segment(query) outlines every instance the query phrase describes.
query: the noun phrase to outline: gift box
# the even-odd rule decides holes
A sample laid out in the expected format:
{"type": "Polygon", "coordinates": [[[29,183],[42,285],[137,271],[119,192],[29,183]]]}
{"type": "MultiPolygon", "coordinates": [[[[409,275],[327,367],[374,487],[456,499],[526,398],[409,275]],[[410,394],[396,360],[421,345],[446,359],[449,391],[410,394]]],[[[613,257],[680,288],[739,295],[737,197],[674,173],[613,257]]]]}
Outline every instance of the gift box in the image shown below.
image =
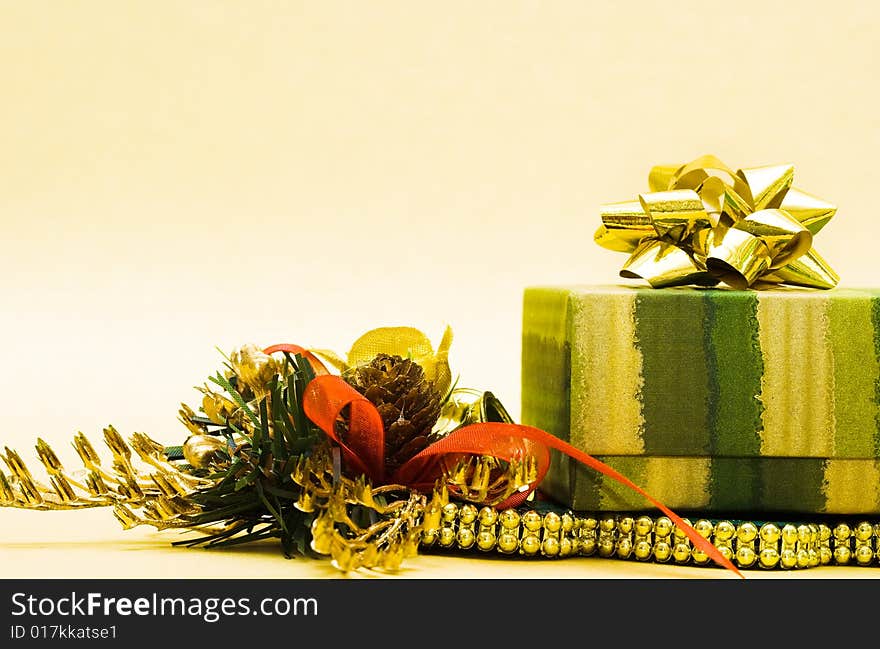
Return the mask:
{"type": "MultiPolygon", "coordinates": [[[[880,289],[833,289],[821,291],[781,286],[761,291],[695,287],[649,288],[622,286],[551,286],[527,288],[524,297],[522,352],[522,423],[546,430],[611,466],[667,505],[680,510],[829,513],[880,513],[880,289]]],[[[555,453],[542,489],[551,497],[578,510],[620,511],[648,508],[643,497],[588,468],[555,453]]]]}

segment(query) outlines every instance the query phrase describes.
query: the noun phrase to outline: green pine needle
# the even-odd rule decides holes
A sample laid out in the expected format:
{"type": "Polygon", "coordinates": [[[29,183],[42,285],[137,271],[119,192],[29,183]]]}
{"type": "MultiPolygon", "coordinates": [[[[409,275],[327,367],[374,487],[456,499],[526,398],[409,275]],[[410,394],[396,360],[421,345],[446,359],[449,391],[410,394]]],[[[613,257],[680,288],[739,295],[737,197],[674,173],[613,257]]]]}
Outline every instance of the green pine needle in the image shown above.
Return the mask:
{"type": "Polygon", "coordinates": [[[294,507],[302,491],[290,475],[302,456],[307,454],[324,434],[305,416],[301,401],[306,387],[315,375],[308,361],[299,354],[286,354],[279,374],[268,382],[266,395],[256,403],[248,403],[236,387],[239,382],[235,375],[228,378],[219,372],[209,380],[219,386],[246,416],[252,427],[249,435],[230,422],[213,433],[224,436],[234,449],[233,439],[238,439],[239,447],[232,451],[221,451],[221,456],[231,460],[224,470],[213,473],[214,485],[193,494],[192,499],[202,510],[188,518],[193,527],[226,526],[222,531],[175,543],[187,546],[222,547],[279,537],[285,557],[310,553],[310,528],[314,515],[302,512],[294,507]]]}

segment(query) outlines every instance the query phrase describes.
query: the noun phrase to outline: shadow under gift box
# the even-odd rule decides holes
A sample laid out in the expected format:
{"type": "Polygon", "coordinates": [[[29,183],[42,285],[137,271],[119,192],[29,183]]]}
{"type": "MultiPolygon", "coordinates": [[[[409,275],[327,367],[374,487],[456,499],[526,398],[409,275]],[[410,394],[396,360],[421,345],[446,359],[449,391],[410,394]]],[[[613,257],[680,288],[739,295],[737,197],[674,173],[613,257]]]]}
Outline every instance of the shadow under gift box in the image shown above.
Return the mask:
{"type": "MultiPolygon", "coordinates": [[[[850,514],[880,514],[880,289],[834,289],[826,291],[786,288],[757,291],[685,288],[656,289],[619,286],[551,286],[526,288],[524,298],[522,352],[522,423],[542,428],[613,467],[668,506],[678,510],[850,514]]],[[[652,506],[637,493],[555,452],[541,491],[563,504],[579,511],[638,511],[652,506]]]]}

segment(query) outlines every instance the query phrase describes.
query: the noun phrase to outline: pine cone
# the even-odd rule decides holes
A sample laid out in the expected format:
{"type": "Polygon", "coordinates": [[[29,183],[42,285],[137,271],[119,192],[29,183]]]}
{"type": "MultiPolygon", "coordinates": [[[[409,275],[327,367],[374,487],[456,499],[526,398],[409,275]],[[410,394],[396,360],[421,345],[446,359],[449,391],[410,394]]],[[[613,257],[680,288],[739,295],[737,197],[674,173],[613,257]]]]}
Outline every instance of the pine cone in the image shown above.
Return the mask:
{"type": "Polygon", "coordinates": [[[385,431],[385,447],[386,471],[391,472],[429,445],[429,434],[440,415],[442,396],[426,378],[422,367],[409,359],[383,353],[376,355],[370,363],[353,368],[344,376],[345,380],[375,405],[382,419],[385,431]]]}

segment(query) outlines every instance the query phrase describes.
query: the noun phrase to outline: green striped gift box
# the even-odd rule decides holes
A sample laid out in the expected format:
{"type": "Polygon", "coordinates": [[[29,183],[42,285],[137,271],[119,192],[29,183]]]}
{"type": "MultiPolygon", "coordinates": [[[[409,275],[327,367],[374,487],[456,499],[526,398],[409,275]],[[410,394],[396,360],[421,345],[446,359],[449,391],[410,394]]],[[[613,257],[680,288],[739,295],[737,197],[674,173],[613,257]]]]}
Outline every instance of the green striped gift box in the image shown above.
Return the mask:
{"type": "MultiPolygon", "coordinates": [[[[553,286],[527,288],[524,297],[522,353],[522,422],[548,431],[590,454],[611,458],[623,468],[630,461],[631,478],[657,497],[666,492],[676,506],[718,510],[736,504],[740,509],[843,513],[880,512],[876,491],[878,480],[876,462],[880,455],[880,289],[835,289],[824,291],[784,288],[762,291],[684,288],[657,289],[620,286],[553,286]]],[[[555,454],[544,489],[572,506],[590,509],[621,509],[622,491],[555,454]]]]}

